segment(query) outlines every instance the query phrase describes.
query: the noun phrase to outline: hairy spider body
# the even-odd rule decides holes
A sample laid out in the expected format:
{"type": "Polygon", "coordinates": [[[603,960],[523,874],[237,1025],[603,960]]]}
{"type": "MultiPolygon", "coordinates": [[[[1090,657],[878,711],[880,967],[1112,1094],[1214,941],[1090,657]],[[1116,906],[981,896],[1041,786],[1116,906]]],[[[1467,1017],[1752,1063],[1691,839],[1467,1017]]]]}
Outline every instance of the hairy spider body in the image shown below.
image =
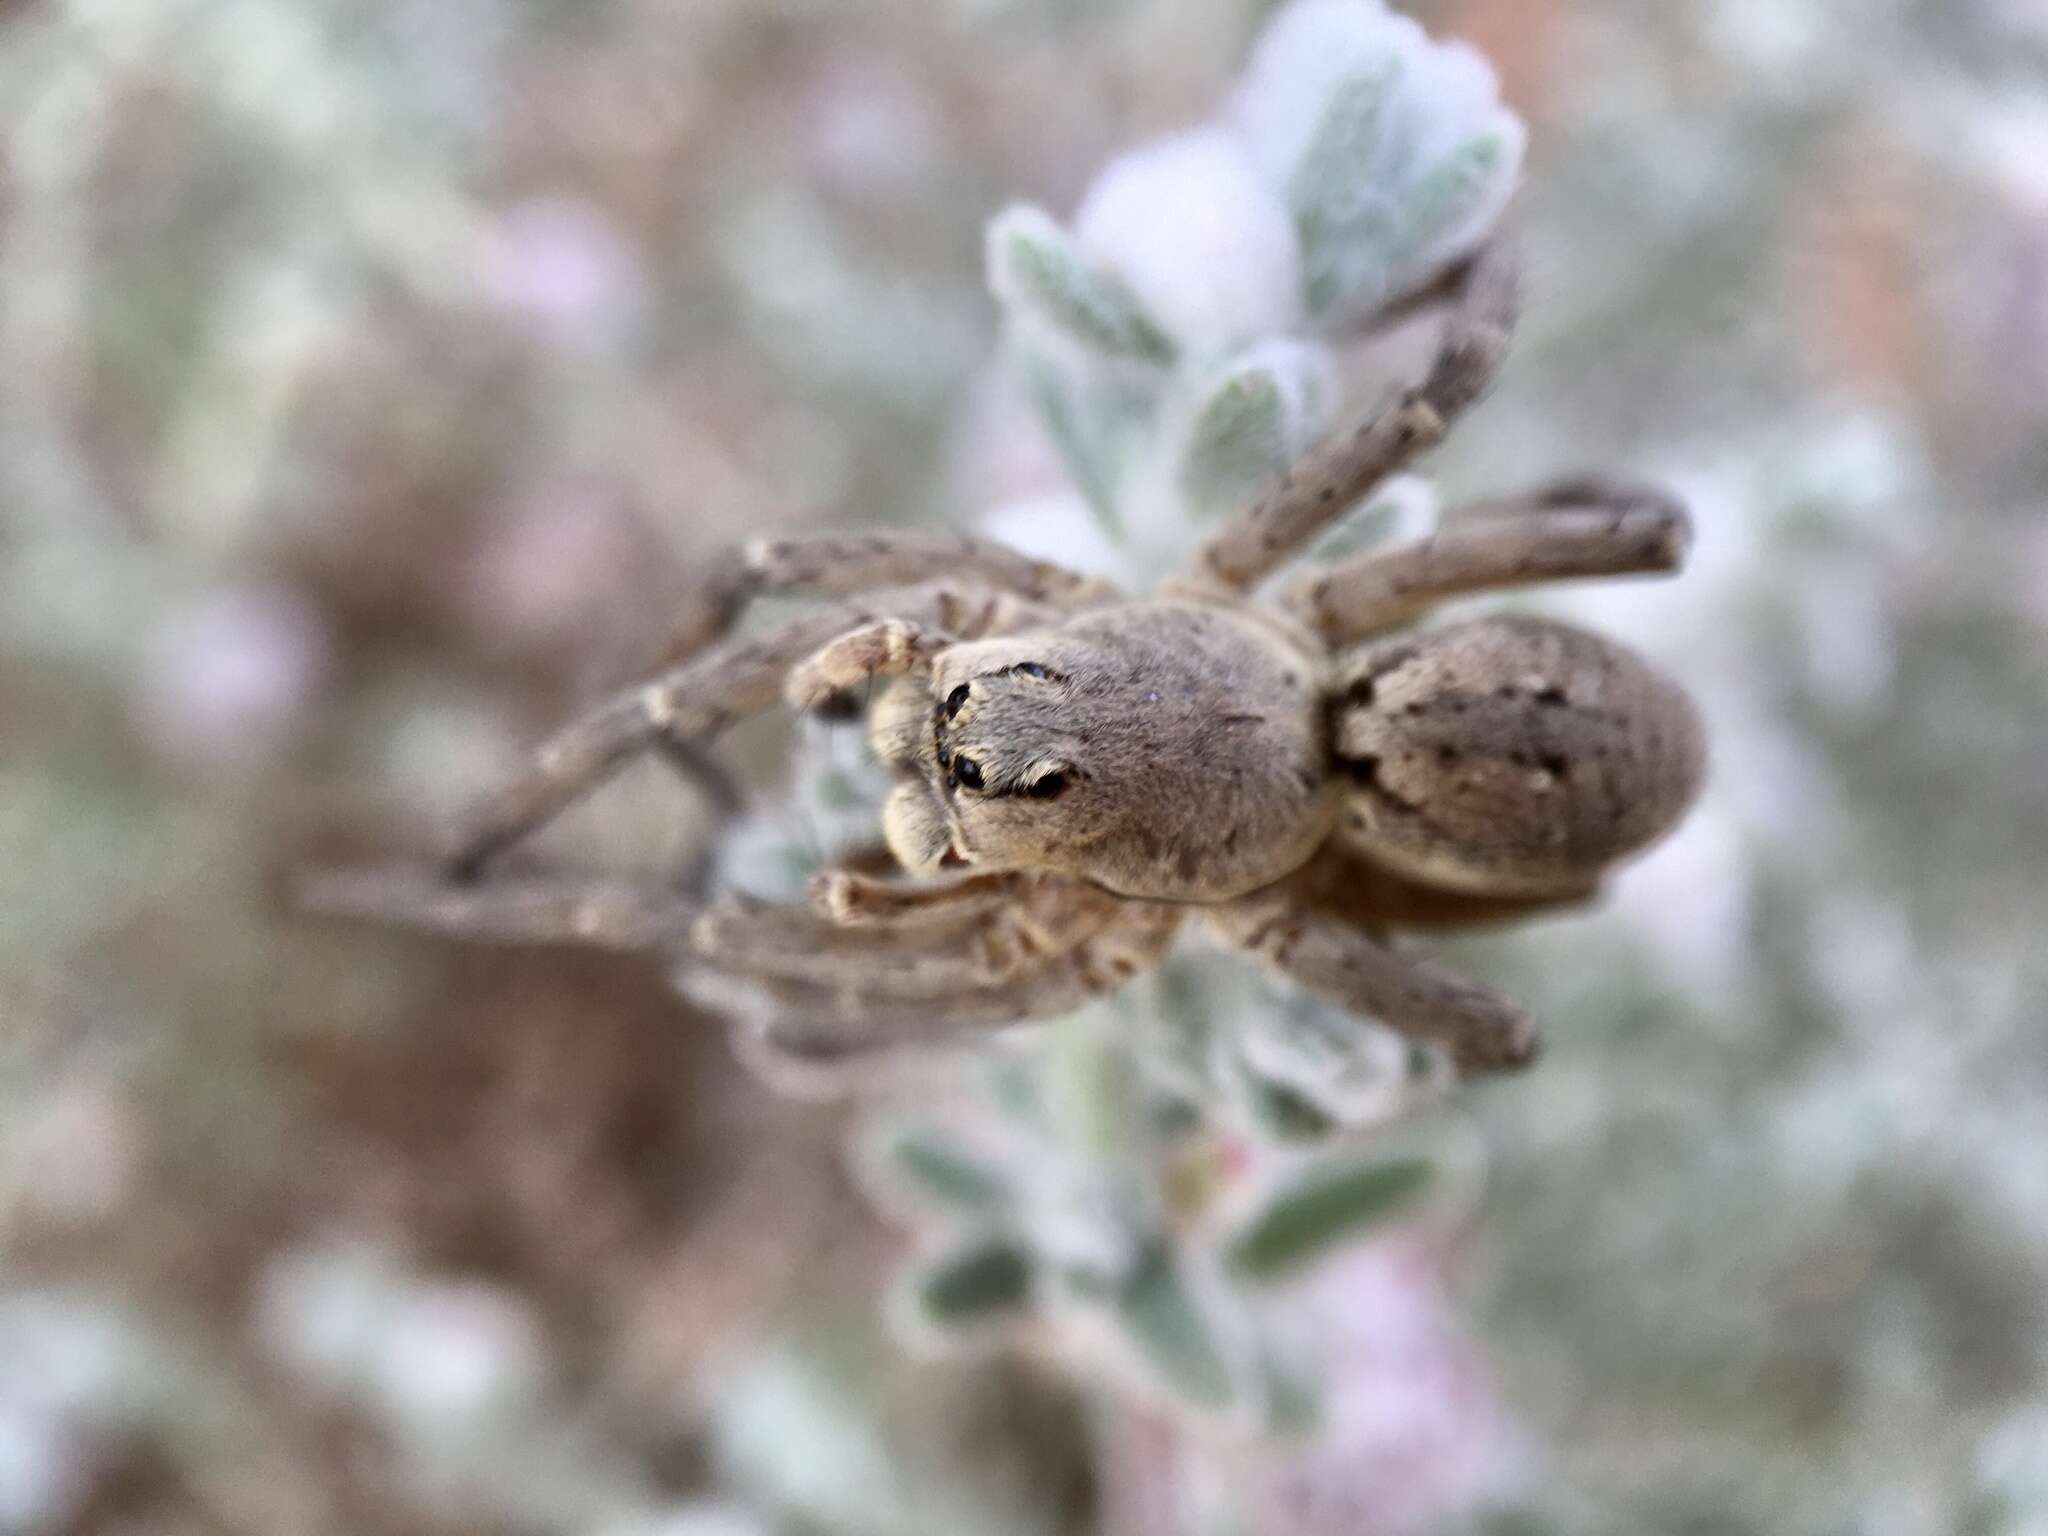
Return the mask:
{"type": "Polygon", "coordinates": [[[1705,736],[1684,694],[1620,644],[1550,620],[1498,615],[1416,632],[1403,628],[1444,599],[1538,582],[1676,570],[1689,537],[1684,511],[1657,492],[1585,478],[1450,515],[1437,536],[1347,559],[1265,602],[1264,582],[1380,480],[1431,447],[1482,391],[1503,354],[1514,309],[1513,269],[1497,249],[1464,273],[1432,369],[1390,406],[1312,452],[1154,597],[1132,600],[1101,582],[969,537],[823,538],[756,545],[718,572],[700,612],[685,616],[662,675],[601,704],[540,748],[529,771],[481,806],[440,867],[328,873],[304,885],[310,904],[491,940],[577,942],[675,952],[684,990],[742,1015],[744,1048],[759,1061],[836,1086],[894,1048],[1067,1011],[1158,963],[1190,920],[1314,992],[1448,1049],[1470,1071],[1522,1065],[1535,1051],[1534,1027],[1508,1000],[1387,942],[1387,929],[1491,923],[1586,899],[1609,868],[1674,825],[1700,784],[1705,736]],[[878,861],[822,871],[798,907],[728,897],[703,904],[670,889],[497,870],[500,856],[635,754],[659,749],[687,771],[702,771],[702,744],[734,720],[779,702],[813,710],[871,697],[869,741],[895,774],[878,861]],[[721,638],[750,595],[803,589],[837,600],[757,637],[721,638]]]}
{"type": "Polygon", "coordinates": [[[870,738],[882,759],[908,773],[888,805],[885,826],[891,850],[912,874],[934,874],[947,867],[1050,870],[1132,897],[1200,902],[1224,899],[1270,884],[1301,865],[1334,827],[1341,786],[1332,780],[1322,660],[1311,637],[1255,610],[1187,600],[1120,604],[1079,614],[1054,629],[957,645],[934,657],[929,696],[918,685],[898,689],[875,711],[870,738]]]}
{"type": "Polygon", "coordinates": [[[882,760],[905,771],[884,820],[890,849],[906,871],[923,876],[961,868],[1058,871],[1124,896],[1193,903],[1227,900],[1284,879],[1334,834],[1369,861],[1428,885],[1480,894],[1562,898],[1586,892],[1610,866],[1667,831],[1698,788],[1704,739],[1688,700],[1672,683],[1616,642],[1551,620],[1501,615],[1328,656],[1307,631],[1255,608],[1181,600],[1130,603],[1084,613],[1055,629],[952,646],[932,657],[929,684],[894,689],[871,715],[871,741],[882,760]]]}

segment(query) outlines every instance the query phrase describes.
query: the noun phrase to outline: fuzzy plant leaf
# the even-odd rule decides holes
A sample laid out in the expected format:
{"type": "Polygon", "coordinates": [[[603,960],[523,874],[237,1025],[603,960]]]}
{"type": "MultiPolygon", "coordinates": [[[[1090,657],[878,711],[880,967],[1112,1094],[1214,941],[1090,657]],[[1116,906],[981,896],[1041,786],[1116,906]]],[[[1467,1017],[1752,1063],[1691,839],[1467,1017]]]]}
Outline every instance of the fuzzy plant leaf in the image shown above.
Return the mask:
{"type": "Polygon", "coordinates": [[[1492,188],[1510,153],[1504,134],[1492,131],[1475,134],[1461,141],[1414,183],[1403,200],[1399,237],[1393,253],[1395,268],[1415,263],[1427,249],[1470,219],[1492,188]]]}
{"type": "Polygon", "coordinates": [[[1399,58],[1389,58],[1342,81],[1330,94],[1324,113],[1288,188],[1289,200],[1299,223],[1328,230],[1346,228],[1370,213],[1379,199],[1368,171],[1380,164],[1395,95],[1405,67],[1399,58]]]}
{"type": "Polygon", "coordinates": [[[1232,1376],[1214,1331],[1170,1254],[1163,1248],[1153,1251],[1116,1297],[1116,1314],[1138,1354],[1176,1397],[1201,1409],[1214,1412],[1229,1407],[1236,1395],[1232,1376]]]}
{"type": "Polygon", "coordinates": [[[1297,209],[1304,252],[1305,303],[1312,317],[1334,323],[1367,311],[1418,286],[1455,253],[1451,238],[1480,215],[1485,204],[1502,197],[1502,178],[1513,173],[1511,146],[1504,131],[1485,131],[1463,139],[1419,175],[1386,184],[1382,191],[1363,201],[1335,187],[1297,209]]]}
{"type": "Polygon", "coordinates": [[[956,1142],[933,1130],[902,1127],[884,1135],[870,1160],[874,1175],[910,1202],[963,1216],[987,1219],[1008,1211],[1015,1202],[1015,1190],[1003,1173],[956,1142]]]}
{"type": "Polygon", "coordinates": [[[1373,70],[1345,80],[1335,91],[1288,190],[1303,254],[1304,298],[1311,317],[1324,315],[1370,284],[1383,287],[1396,220],[1386,200],[1387,182],[1368,173],[1380,159],[1395,88],[1402,72],[1401,61],[1389,58],[1373,70]]]}
{"type": "Polygon", "coordinates": [[[1213,500],[1221,490],[1234,497],[1266,480],[1285,467],[1287,451],[1286,404],[1278,381],[1269,368],[1251,368],[1231,374],[1206,400],[1197,414],[1182,472],[1183,485],[1190,495],[1213,500]]]}
{"type": "Polygon", "coordinates": [[[1024,206],[1001,213],[989,227],[989,286],[1012,315],[1062,337],[1085,352],[1111,360],[1163,368],[1172,366],[1177,352],[1174,342],[1121,281],[1091,264],[1061,227],[1041,210],[1024,206]]]}
{"type": "Polygon", "coordinates": [[[1236,510],[1283,472],[1293,457],[1288,398],[1271,368],[1254,367],[1232,372],[1198,408],[1181,466],[1180,490],[1188,506],[1199,516],[1212,519],[1236,510]]]}
{"type": "Polygon", "coordinates": [[[1435,1167],[1426,1159],[1410,1157],[1317,1170],[1279,1192],[1231,1243],[1228,1257],[1232,1271],[1250,1281],[1267,1282],[1282,1279],[1324,1257],[1374,1227],[1394,1219],[1412,1208],[1433,1180],[1435,1167]]]}
{"type": "Polygon", "coordinates": [[[1311,1381],[1281,1363],[1271,1352],[1261,1356],[1260,1365],[1265,1402],[1265,1428],[1276,1436],[1304,1437],[1322,1428],[1324,1406],[1321,1393],[1311,1381]]]}
{"type": "Polygon", "coordinates": [[[1113,1005],[1100,1005],[1063,1019],[1052,1034],[1047,1077],[1048,1095],[1064,1139],[1087,1161],[1103,1170],[1126,1167],[1143,1150],[1134,1140],[1134,1128],[1142,1112],[1143,1082],[1128,1051],[1123,1047],[1118,1015],[1113,1005]]]}
{"type": "Polygon", "coordinates": [[[1068,361],[1019,337],[1014,345],[1023,390],[1073,483],[1104,530],[1114,540],[1122,540],[1123,530],[1117,504],[1120,458],[1116,436],[1117,413],[1104,398],[1105,389],[1091,385],[1068,361]]]}
{"type": "Polygon", "coordinates": [[[956,1332],[1014,1320],[1031,1306],[1032,1266],[1027,1252],[1006,1237],[976,1241],[941,1256],[914,1273],[908,1286],[917,1317],[944,1332],[956,1332]]]}
{"type": "Polygon", "coordinates": [[[1325,421],[1332,366],[1320,347],[1275,342],[1245,355],[1209,386],[1193,412],[1180,469],[1181,493],[1198,514],[1232,512],[1279,477],[1311,444],[1325,421]]]}
{"type": "Polygon", "coordinates": [[[1311,1143],[1325,1140],[1340,1129],[1340,1123],[1292,1085],[1256,1077],[1247,1087],[1248,1104],[1258,1128],[1274,1141],[1284,1143],[1311,1143]]]}
{"type": "Polygon", "coordinates": [[[1236,102],[1237,119],[1255,156],[1284,193],[1301,248],[1303,300],[1310,319],[1324,326],[1346,326],[1423,285],[1476,247],[1509,198],[1520,167],[1524,127],[1500,102],[1494,72],[1469,47],[1432,41],[1419,25],[1376,0],[1303,0],[1280,11],[1263,36],[1236,102]]]}
{"type": "Polygon", "coordinates": [[[1380,1124],[1437,1091],[1436,1054],[1425,1049],[1416,1056],[1409,1040],[1290,986],[1261,978],[1259,1000],[1234,1036],[1237,1097],[1249,1114],[1250,1129],[1264,1140],[1300,1144],[1380,1124]]]}

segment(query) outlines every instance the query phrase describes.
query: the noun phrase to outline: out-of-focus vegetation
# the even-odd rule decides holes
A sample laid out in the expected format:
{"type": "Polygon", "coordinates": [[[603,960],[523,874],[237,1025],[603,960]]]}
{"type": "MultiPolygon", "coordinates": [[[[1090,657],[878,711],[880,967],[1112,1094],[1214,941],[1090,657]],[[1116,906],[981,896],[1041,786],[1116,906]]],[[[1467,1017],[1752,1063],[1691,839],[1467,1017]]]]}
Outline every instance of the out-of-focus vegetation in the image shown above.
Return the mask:
{"type": "MultiPolygon", "coordinates": [[[[279,877],[308,859],[421,846],[540,729],[645,656],[697,560],[746,533],[884,521],[968,522],[1061,488],[994,367],[997,311],[982,289],[982,226],[1020,197],[1066,216],[1105,158],[1210,110],[1267,9],[1249,0],[484,3],[480,0],[20,0],[0,19],[0,1531],[1057,1531],[1090,1515],[1153,1531],[1169,1485],[1189,1528],[1257,1484],[1270,1529],[2036,1533],[2048,1529],[2048,968],[2041,944],[2048,810],[2048,24],[2029,0],[1436,1],[1414,13],[1485,50],[1529,128],[1527,322],[1503,385],[1429,468],[1454,495],[1506,489],[1591,463],[1673,478],[1691,496],[1702,537],[1683,581],[1546,597],[1658,656],[1700,695],[1715,731],[1715,785],[1692,821],[1591,915],[1456,948],[1550,1022],[1542,1066],[1468,1098],[1490,1150],[1486,1197],[1458,1238],[1374,1246],[1321,1281],[1346,1319],[1329,1350],[1356,1363],[1341,1452],[1261,1463],[1180,1455],[1152,1423],[1085,1423],[1056,1386],[1004,1368],[911,1366],[873,1335],[872,1302],[894,1249],[842,1178],[839,1116],[768,1097],[652,968],[600,957],[489,953],[292,919],[279,877]]],[[[577,857],[674,865],[705,833],[690,797],[653,774],[617,785],[561,834],[577,857]]],[[[788,742],[768,729],[735,743],[752,777],[771,778],[788,742]]]]}

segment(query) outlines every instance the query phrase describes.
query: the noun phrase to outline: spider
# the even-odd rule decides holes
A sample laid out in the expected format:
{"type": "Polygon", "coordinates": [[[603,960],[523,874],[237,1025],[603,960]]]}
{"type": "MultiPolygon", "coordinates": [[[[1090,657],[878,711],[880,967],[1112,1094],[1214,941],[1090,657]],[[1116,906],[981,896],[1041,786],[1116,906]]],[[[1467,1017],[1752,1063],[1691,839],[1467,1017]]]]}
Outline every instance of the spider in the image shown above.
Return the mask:
{"type": "Polygon", "coordinates": [[[1545,581],[1677,570],[1690,537],[1684,509],[1656,491],[1585,478],[1451,514],[1435,536],[1350,557],[1259,600],[1260,587],[1377,483],[1434,445],[1492,380],[1517,312],[1515,266],[1498,244],[1462,270],[1426,377],[1312,452],[1152,596],[1131,599],[1106,584],[971,537],[899,535],[762,542],[732,560],[713,613],[659,675],[599,704],[542,746],[525,772],[481,806],[438,867],[329,872],[304,887],[312,905],[503,941],[563,941],[677,952],[687,992],[750,1011],[744,1036],[758,1058],[830,1073],[917,1045],[1069,1011],[1158,963],[1188,923],[1328,1000],[1445,1048],[1467,1073],[1523,1066],[1538,1046],[1532,1022],[1508,999],[1390,943],[1387,930],[1491,923],[1586,900],[1609,869],[1674,826],[1703,779],[1704,731],[1685,694],[1625,647],[1548,618],[1501,614],[1410,630],[1440,600],[1545,581]],[[813,879],[808,906],[507,871],[500,857],[637,753],[665,750],[689,768],[721,728],[783,700],[799,710],[845,708],[867,689],[869,740],[897,779],[884,811],[888,866],[830,868],[813,879]],[[834,599],[755,639],[722,634],[750,595],[803,591],[834,599]]]}

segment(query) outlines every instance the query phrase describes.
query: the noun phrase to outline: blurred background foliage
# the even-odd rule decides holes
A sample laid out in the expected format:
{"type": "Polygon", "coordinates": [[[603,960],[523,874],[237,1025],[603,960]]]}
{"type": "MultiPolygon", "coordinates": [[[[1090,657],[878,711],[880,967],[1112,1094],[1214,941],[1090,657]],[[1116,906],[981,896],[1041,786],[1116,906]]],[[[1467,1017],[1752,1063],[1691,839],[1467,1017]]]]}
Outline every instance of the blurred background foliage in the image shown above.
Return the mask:
{"type": "MultiPolygon", "coordinates": [[[[1177,1467],[1155,1424],[1097,1422],[1037,1372],[908,1363],[876,1335],[872,1300],[895,1248],[845,1181],[839,1114],[770,1098],[650,966],[567,954],[495,954],[293,920],[277,900],[282,873],[313,858],[417,847],[577,699],[632,670],[708,551],[763,530],[970,519],[1053,483],[992,366],[998,315],[982,284],[983,223],[1019,197],[1065,215],[1111,152],[1208,112],[1268,8],[1247,0],[690,0],[297,0],[13,0],[0,16],[0,1531],[1013,1532],[1162,1528],[1144,1506],[1163,1478],[1199,1527],[1202,1477],[1272,1481],[1262,1531],[2048,1532],[2048,954],[2048,18],[2034,0],[1435,0],[1412,13],[1486,51],[1527,124],[1528,320],[1502,386],[1430,467],[1460,497],[1596,464],[1669,477],[1692,498],[1701,541],[1684,580],[1545,599],[1663,658],[1699,695],[1715,729],[1716,781],[1697,814],[1593,915],[1455,947],[1551,1025],[1536,1073],[1467,1095],[1491,1164],[1483,1203],[1455,1238],[1375,1246],[1333,1276],[1381,1455],[1177,1467]]],[[[658,778],[627,779],[562,830],[579,857],[672,864],[703,841],[702,812],[658,778]]],[[[734,744],[751,776],[772,776],[789,740],[768,726],[734,744]]]]}

